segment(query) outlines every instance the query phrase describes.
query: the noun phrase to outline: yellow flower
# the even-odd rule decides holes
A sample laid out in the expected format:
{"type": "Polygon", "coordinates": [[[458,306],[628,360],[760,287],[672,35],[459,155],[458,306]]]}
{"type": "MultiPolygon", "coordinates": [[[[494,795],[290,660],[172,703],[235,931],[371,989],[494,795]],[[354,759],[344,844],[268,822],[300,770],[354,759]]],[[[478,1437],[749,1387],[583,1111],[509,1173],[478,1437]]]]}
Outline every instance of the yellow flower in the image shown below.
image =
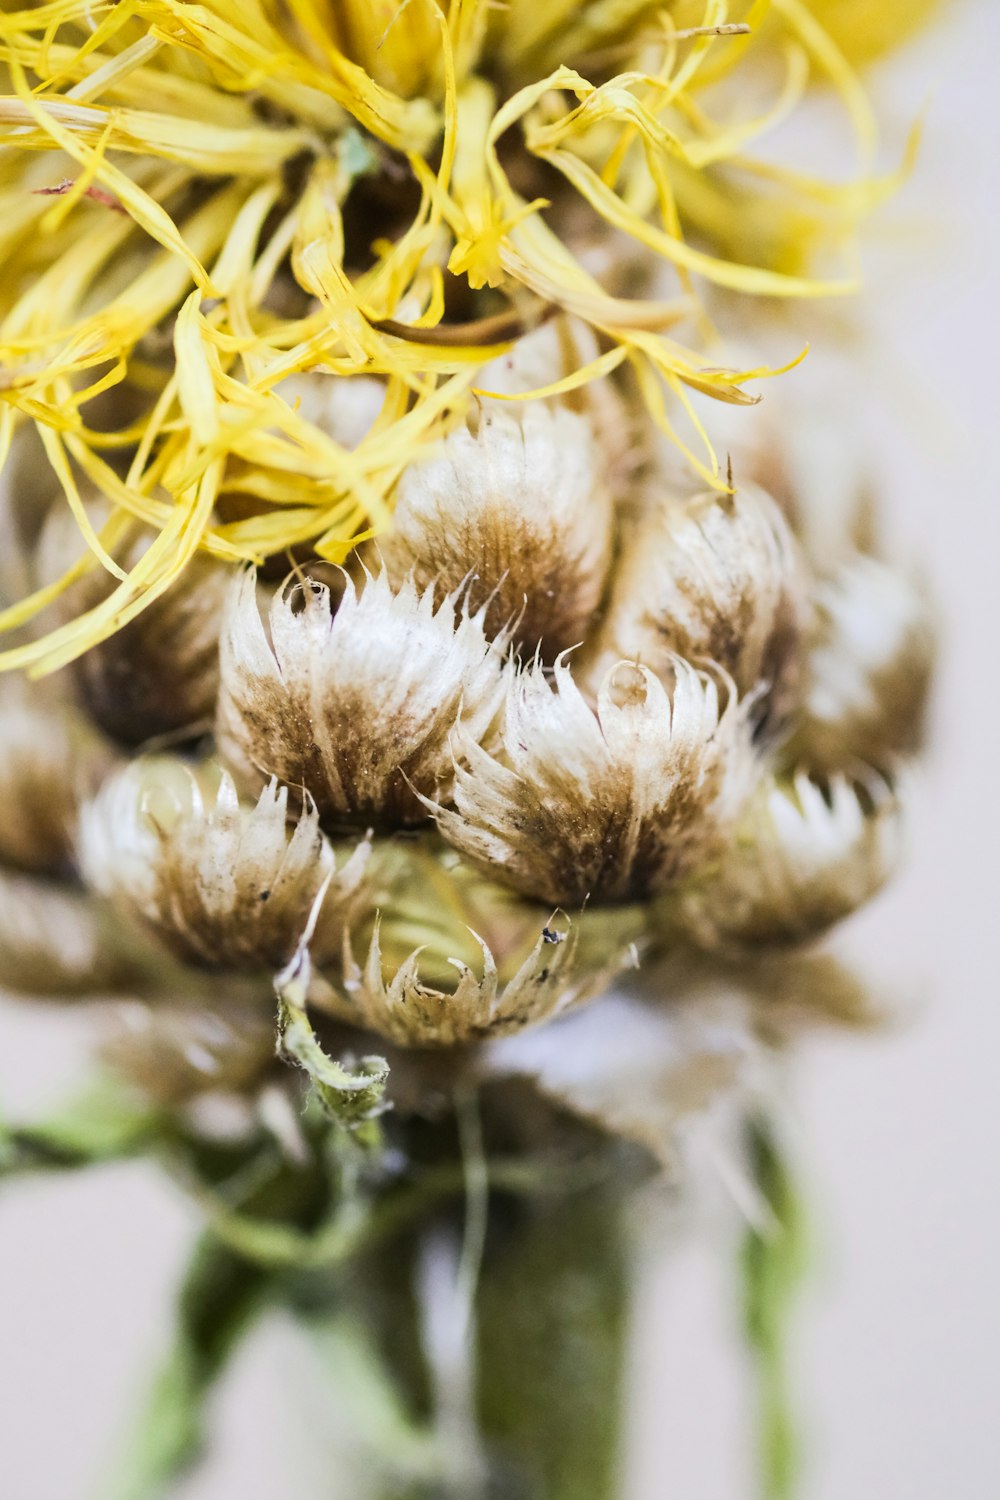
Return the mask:
{"type": "Polygon", "coordinates": [[[0,627],[25,626],[83,571],[104,568],[112,583],[85,613],[10,647],[0,663],[48,673],[115,632],[168,590],[199,549],[224,561],[259,561],[297,546],[339,562],[361,537],[386,529],[399,477],[425,447],[466,416],[478,370],[541,320],[560,312],[592,329],[598,352],[562,377],[565,391],[627,367],[652,421],[680,444],[710,487],[725,490],[716,455],[690,404],[688,390],[745,402],[744,381],[773,371],[721,369],[702,347],[696,286],[701,279],[745,295],[805,298],[847,291],[855,282],[849,257],[830,281],[814,280],[798,250],[819,240],[843,246],[862,212],[886,190],[869,175],[872,118],[848,63],[798,0],[774,0],[768,27],[760,0],[704,0],[689,17],[634,0],[517,0],[503,7],[480,0],[297,0],[288,8],[265,0],[129,0],[95,8],[91,0],[0,11],[0,43],[9,93],[0,97],[0,257],[0,457],[33,428],[89,551],[65,576],[0,613],[0,627]],[[753,157],[752,140],[792,106],[814,71],[833,79],[862,148],[856,177],[836,187],[753,157]],[[576,248],[581,214],[599,232],[612,231],[673,270],[674,291],[657,300],[611,295],[576,248]],[[687,240],[705,227],[693,183],[750,215],[764,202],[781,253],[747,264],[687,240]],[[330,434],[287,382],[304,371],[321,381],[377,383],[375,421],[353,446],[330,434]],[[778,53],[786,79],[772,107],[755,117],[717,83],[778,53]],[[125,529],[138,520],[153,528],[154,542],[125,568],[114,560],[125,529]],[[80,494],[81,475],[110,502],[107,521],[91,527],[80,494]]]}
{"type": "Polygon", "coordinates": [[[873,60],[903,43],[941,8],[941,0],[879,0],[879,4],[872,4],[870,0],[804,0],[808,7],[822,25],[835,45],[854,63],[863,64],[873,60]]]}

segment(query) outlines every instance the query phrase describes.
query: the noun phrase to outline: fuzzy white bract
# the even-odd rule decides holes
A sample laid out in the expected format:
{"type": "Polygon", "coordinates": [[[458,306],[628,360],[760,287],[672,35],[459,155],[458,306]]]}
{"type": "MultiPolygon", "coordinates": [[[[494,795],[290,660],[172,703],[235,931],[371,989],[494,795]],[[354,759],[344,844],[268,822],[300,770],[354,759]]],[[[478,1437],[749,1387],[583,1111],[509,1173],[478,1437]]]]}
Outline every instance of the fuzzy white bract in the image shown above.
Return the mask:
{"type": "Polygon", "coordinates": [[[898,863],[902,845],[903,803],[897,781],[870,772],[857,781],[839,774],[825,779],[800,773],[791,779],[768,779],[759,788],[738,831],[713,873],[678,894],[673,914],[688,937],[706,950],[800,943],[817,937],[869,900],[885,884],[898,863]]]}
{"type": "Polygon", "coordinates": [[[308,800],[293,827],[288,826],[288,790],[270,780],[254,807],[241,807],[231,776],[222,773],[214,802],[208,800],[197,777],[183,763],[162,759],[136,762],[110,780],[81,814],[81,864],[91,885],[150,926],[181,958],[209,968],[278,970],[292,956],[331,887],[345,905],[356,893],[363,876],[369,846],[363,843],[336,875],[334,852],[320,829],[316,809],[308,800]]]}
{"type": "Polygon", "coordinates": [[[501,745],[496,755],[456,736],[455,809],[435,809],[441,834],[464,854],[525,894],[570,907],[589,901],[629,902],[663,889],[714,855],[732,828],[752,779],[754,766],[746,714],[731,683],[721,678],[725,707],[720,702],[720,683],[678,657],[673,660],[673,682],[669,691],[648,668],[622,662],[605,676],[599,689],[595,714],[572,678],[566,660],[557,660],[552,683],[537,664],[516,677],[509,688],[501,745]]]}
{"type": "Polygon", "coordinates": [[[367,577],[359,589],[349,578],[335,610],[327,586],[308,580],[277,593],[270,608],[270,642],[257,605],[255,576],[248,571],[235,582],[223,632],[217,734],[220,753],[244,787],[258,787],[271,775],[312,795],[325,826],[392,827],[426,820],[418,794],[440,797],[448,793],[453,774],[449,737],[457,727],[471,744],[487,735],[503,702],[506,635],[490,641],[483,630],[482,612],[470,613],[459,590],[436,601],[433,587],[421,592],[408,580],[395,587],[384,574],[367,577]]]}
{"type": "Polygon", "coordinates": [[[470,605],[487,605],[487,625],[492,633],[512,621],[514,638],[529,655],[539,648],[546,661],[584,639],[601,600],[612,551],[612,510],[608,491],[600,480],[595,438],[585,417],[567,410],[530,402],[519,418],[494,408],[482,417],[477,434],[461,427],[444,439],[427,459],[405,471],[399,489],[393,529],[381,548],[389,570],[402,578],[412,571],[419,587],[458,588],[470,573],[470,605]]]}

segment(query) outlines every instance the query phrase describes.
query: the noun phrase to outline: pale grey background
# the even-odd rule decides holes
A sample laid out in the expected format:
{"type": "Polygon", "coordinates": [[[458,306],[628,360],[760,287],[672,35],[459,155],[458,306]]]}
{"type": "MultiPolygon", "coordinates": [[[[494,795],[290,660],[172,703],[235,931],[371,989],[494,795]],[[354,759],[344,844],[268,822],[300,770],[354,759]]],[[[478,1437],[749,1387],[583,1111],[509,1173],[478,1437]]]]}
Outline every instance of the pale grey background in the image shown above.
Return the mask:
{"type": "MultiPolygon", "coordinates": [[[[824,1251],[799,1319],[799,1395],[809,1423],[810,1461],[800,1500],[991,1500],[1000,1493],[1000,1203],[998,1199],[998,878],[998,493],[994,447],[998,343],[997,58],[1000,53],[1000,6],[981,0],[921,39],[886,71],[879,93],[893,139],[933,89],[926,143],[914,181],[880,221],[872,253],[874,283],[866,311],[873,338],[861,371],[898,533],[924,554],[944,613],[947,643],[938,692],[935,742],[908,874],[849,930],[848,942],[916,1012],[906,1031],[875,1040],[823,1036],[805,1046],[796,1069],[794,1110],[824,1251]]],[[[22,1185],[0,1197],[0,1493],[12,1500],[81,1500],[91,1496],[164,1335],[168,1296],[196,1228],[196,1213],[143,1165],[22,1185]]],[[[731,1268],[708,1239],[695,1236],[649,1267],[637,1337],[627,1500],[750,1500],[747,1373],[735,1339],[731,1268]]],[[[210,1466],[184,1489],[184,1500],[295,1500],[344,1495],[324,1433],[326,1406],[313,1369],[288,1329],[274,1321],[250,1345],[219,1408],[219,1445],[210,1466]],[[287,1471],[281,1448],[298,1437],[315,1456],[287,1471]]],[[[87,1027],[72,1011],[4,1007],[0,1013],[0,1097],[14,1113],[56,1096],[77,1070],[87,1027]]]]}

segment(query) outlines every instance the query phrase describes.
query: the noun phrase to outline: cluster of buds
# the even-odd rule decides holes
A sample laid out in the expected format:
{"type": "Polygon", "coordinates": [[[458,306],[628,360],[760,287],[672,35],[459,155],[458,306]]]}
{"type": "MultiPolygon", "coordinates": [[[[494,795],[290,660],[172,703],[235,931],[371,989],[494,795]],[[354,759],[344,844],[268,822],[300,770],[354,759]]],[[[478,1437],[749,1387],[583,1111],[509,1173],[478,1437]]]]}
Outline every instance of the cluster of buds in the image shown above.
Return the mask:
{"type": "Polygon", "coordinates": [[[863,545],[841,547],[830,569],[811,544],[810,494],[773,487],[737,452],[727,480],[688,392],[746,407],[745,382],[774,370],[723,366],[673,336],[697,308],[696,276],[731,293],[803,298],[846,287],[810,278],[805,251],[840,194],[803,209],[806,176],[766,165],[767,213],[739,214],[751,185],[725,196],[760,122],[717,117],[694,98],[745,57],[789,58],[788,98],[802,91],[807,53],[831,75],[857,124],[859,90],[812,12],[827,12],[848,52],[855,23],[829,0],[731,14],[726,4],[401,4],[301,4],[285,29],[264,6],[111,8],[95,42],[89,5],[72,0],[54,17],[0,16],[14,94],[7,101],[10,222],[0,358],[12,456],[0,502],[0,586],[21,635],[0,664],[49,674],[37,689],[5,679],[0,753],[0,982],[41,992],[116,994],[131,1004],[126,1055],[166,1045],[172,1098],[226,1077],[227,1038],[247,1034],[231,1075],[241,1089],[271,1062],[256,1041],[275,984],[303,1022],[374,1034],[398,1049],[460,1048],[528,1028],[582,1004],[648,955],[764,952],[812,942],[880,887],[896,859],[906,761],[918,747],[933,647],[922,593],[863,545]],[[84,166],[65,198],[35,172],[57,146],[84,166]],[[704,449],[686,448],[667,411],[678,396],[704,449]],[[219,1014],[218,1046],[201,1045],[205,1006],[219,1014]],[[682,481],[662,450],[668,440],[690,460],[682,481]],[[121,290],[134,248],[139,290],[121,290]],[[677,283],[660,298],[655,262],[677,283]]]}
{"type": "MultiPolygon", "coordinates": [[[[4,979],[24,986],[26,943],[54,989],[120,992],[132,1001],[115,1056],[148,1081],[142,1048],[170,1046],[164,1086],[171,1097],[227,1079],[241,1089],[270,1065],[258,1039],[274,977],[308,959],[307,1007],[405,1050],[467,1045],[533,1026],[601,993],[622,970],[662,951],[757,955],[812,942],[881,888],[898,856],[905,757],[916,748],[932,643],[921,593],[873,556],[855,555],[824,577],[797,538],[795,516],[737,473],[715,491],[683,493],[650,457],[625,476],[606,433],[558,398],[487,403],[401,474],[396,527],[337,570],[302,562],[285,578],[210,564],[185,576],[145,615],[64,676],[63,692],[6,685],[0,851],[20,905],[60,900],[73,909],[73,925],[56,917],[41,957],[38,921],[2,935],[4,979]],[[181,1078],[183,1057],[202,1059],[206,971],[229,976],[230,1002],[218,1016],[219,1047],[201,1077],[181,1078]],[[139,658],[133,683],[152,697],[114,702],[115,660],[139,658]],[[173,753],[134,754],[144,712],[151,742],[171,730],[173,753]],[[150,985],[159,995],[147,1022],[136,1021],[150,985]]],[[[344,382],[325,376],[307,394],[319,412],[334,410],[344,382]]],[[[532,338],[529,358],[557,357],[557,329],[532,338]]],[[[627,390],[605,393],[626,410],[627,390]]]]}
{"type": "MultiPolygon", "coordinates": [[[[613,1494],[627,1288],[625,1197],[704,1123],[730,1183],[746,1168],[745,1319],[760,1369],[768,1494],[789,1488],[780,1344],[787,1270],[797,1259],[794,1196],[764,1112],[775,1051],[810,1021],[869,1022],[870,997],[822,940],[883,886],[897,863],[933,664],[934,631],[924,593],[855,521],[861,488],[814,444],[807,467],[751,383],[792,371],[816,321],[765,364],[750,307],[804,306],[854,288],[856,225],[889,185],[872,175],[877,131],[853,63],[877,54],[934,0],[140,0],[0,6],[0,848],[0,992],[90,1005],[107,1024],[97,1085],[51,1122],[0,1130],[0,1168],[103,1159],[152,1147],[209,1221],[180,1299],[176,1353],[115,1489],[159,1494],[190,1462],[207,1389],[259,1307],[278,1301],[365,1375],[366,1418],[401,1408],[403,1442],[364,1419],[380,1450],[357,1473],[384,1493],[613,1494]],[[754,149],[815,80],[838,98],[859,150],[853,180],[826,183],[802,133],[790,165],[754,149]]],[[[815,402],[841,451],[845,426],[815,402]]]]}

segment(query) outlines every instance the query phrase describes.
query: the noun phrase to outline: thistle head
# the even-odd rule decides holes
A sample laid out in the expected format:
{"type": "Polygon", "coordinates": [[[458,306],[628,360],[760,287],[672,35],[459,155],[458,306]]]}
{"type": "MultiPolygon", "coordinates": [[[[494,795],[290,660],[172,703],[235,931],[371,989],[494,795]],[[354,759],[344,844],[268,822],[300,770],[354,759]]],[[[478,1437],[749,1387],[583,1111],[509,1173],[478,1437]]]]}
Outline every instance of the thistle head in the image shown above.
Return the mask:
{"type": "Polygon", "coordinates": [[[680,890],[663,905],[669,920],[698,946],[710,950],[742,950],[799,943],[816,938],[874,896],[893,873],[901,850],[903,809],[898,779],[869,772],[854,779],[838,774],[825,777],[800,772],[792,777],[767,777],[757,789],[733,837],[713,869],[680,890]]]}
{"type": "Polygon", "coordinates": [[[102,995],[133,978],[133,968],[119,941],[118,925],[109,910],[80,890],[45,879],[0,869],[0,983],[6,991],[45,996],[102,995]]]}
{"type": "Polygon", "coordinates": [[[366,576],[359,588],[349,577],[335,611],[327,587],[308,579],[276,593],[269,612],[269,640],[257,604],[254,573],[247,571],[234,582],[223,628],[217,734],[220,753],[244,787],[256,788],[272,775],[312,796],[324,827],[397,827],[427,820],[421,796],[447,797],[454,776],[449,737],[458,728],[469,742],[478,743],[489,731],[503,701],[506,636],[486,637],[482,610],[471,613],[460,589],[436,601],[433,585],[422,591],[409,578],[394,586],[384,574],[366,576]]]}
{"type": "Polygon", "coordinates": [[[921,743],[936,649],[933,615],[926,594],[904,573],[872,557],[858,554],[818,585],[802,715],[788,752],[809,765],[828,768],[848,768],[859,763],[882,764],[887,757],[914,752],[921,743]]]}
{"type": "Polygon", "coordinates": [[[631,531],[618,563],[606,614],[590,652],[590,677],[599,679],[615,660],[639,660],[660,676],[669,676],[676,654],[696,663],[715,662],[732,677],[741,696],[757,693],[757,711],[780,723],[795,705],[800,687],[803,654],[802,637],[808,616],[805,572],[787,521],[771,498],[757,486],[747,485],[728,493],[709,492],[684,501],[672,497],[655,504],[631,531]]]}
{"type": "Polygon", "coordinates": [[[551,681],[537,664],[511,678],[498,746],[490,751],[457,735],[454,808],[434,808],[439,830],[462,853],[522,893],[572,909],[586,902],[629,902],[659,892],[710,858],[728,835],[750,783],[753,764],[747,715],[730,681],[700,671],[675,656],[669,690],[648,667],[624,662],[610,669],[599,686],[595,713],[575,683],[565,659],[556,662],[551,681]]]}
{"type": "Polygon", "coordinates": [[[256,1010],[220,1005],[210,1009],[194,1005],[158,1003],[155,1007],[136,1001],[117,1005],[112,1024],[101,1050],[103,1060],[135,1087],[161,1105],[176,1106],[207,1092],[240,1094],[256,1086],[274,1058],[274,1030],[270,1018],[256,1010]]]}
{"type": "MultiPolygon", "coordinates": [[[[142,612],[72,663],[69,669],[81,704],[103,731],[124,745],[136,747],[160,738],[192,736],[210,729],[217,690],[220,621],[231,571],[218,560],[202,555],[194,557],[179,578],[142,612]]],[[[42,583],[53,583],[88,557],[76,521],[66,506],[53,507],[39,542],[36,567],[42,583]]],[[[112,593],[116,579],[102,567],[92,565],[58,600],[59,615],[66,621],[105,602],[112,593]]],[[[125,571],[138,566],[155,538],[147,528],[131,527],[114,551],[115,560],[125,571]]],[[[106,508],[93,496],[86,510],[94,523],[107,519],[106,508]]]]}
{"type": "Polygon", "coordinates": [[[81,712],[51,691],[9,676],[0,679],[0,862],[35,873],[66,874],[72,869],[77,816],[81,803],[95,791],[114,760],[113,752],[81,712]]]}
{"type": "Polygon", "coordinates": [[[375,1032],[401,1047],[434,1048],[475,1043],[516,1032],[545,1021],[602,993],[622,969],[636,966],[636,949],[622,929],[618,941],[604,941],[599,959],[580,955],[578,924],[553,915],[536,918],[534,939],[524,960],[503,978],[492,947],[471,929],[469,934],[479,951],[472,963],[457,957],[447,959],[447,972],[441,977],[429,978],[422,948],[416,948],[397,964],[385,964],[377,922],[362,965],[358,965],[350,942],[346,939],[340,977],[313,994],[316,1003],[342,1020],[375,1032]]]}
{"type": "Polygon", "coordinates": [[[241,806],[231,777],[223,771],[213,801],[208,798],[199,779],[184,763],[164,758],[135,762],[109,780],[94,799],[82,809],[80,828],[81,864],[91,886],[152,929],[173,952],[194,965],[237,971],[278,971],[289,959],[316,920],[325,897],[346,904],[357,891],[368,855],[364,844],[336,875],[334,852],[320,830],[317,811],[308,798],[296,821],[288,827],[288,790],[269,780],[254,807],[241,806]]]}
{"type": "Polygon", "coordinates": [[[538,650],[546,661],[585,638],[601,600],[612,551],[612,512],[609,494],[601,480],[595,440],[585,417],[568,410],[532,402],[518,416],[496,409],[484,412],[475,435],[465,426],[448,435],[423,461],[407,469],[400,483],[392,531],[380,546],[388,571],[397,578],[411,574],[421,591],[434,585],[455,591],[467,577],[469,608],[483,608],[486,632],[494,636],[510,625],[514,640],[530,654],[538,650]]]}

